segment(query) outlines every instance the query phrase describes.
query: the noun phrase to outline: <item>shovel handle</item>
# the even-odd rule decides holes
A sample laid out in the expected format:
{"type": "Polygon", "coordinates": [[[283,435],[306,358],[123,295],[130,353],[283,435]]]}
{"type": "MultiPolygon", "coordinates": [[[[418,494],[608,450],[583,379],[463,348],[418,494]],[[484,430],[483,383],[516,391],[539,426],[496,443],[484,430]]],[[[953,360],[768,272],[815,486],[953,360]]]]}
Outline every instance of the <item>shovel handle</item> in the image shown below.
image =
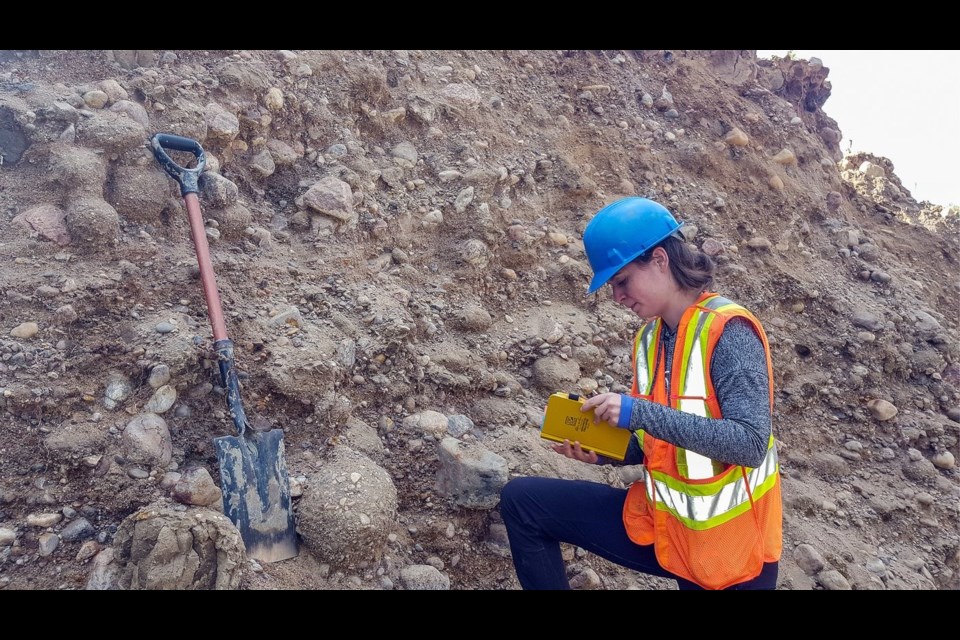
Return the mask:
{"type": "Polygon", "coordinates": [[[189,193],[199,193],[198,179],[205,167],[206,160],[204,152],[199,142],[192,139],[171,134],[156,134],[151,140],[151,146],[156,159],[164,170],[180,185],[181,195],[185,196],[189,193]],[[195,167],[188,169],[177,164],[167,153],[165,149],[188,152],[195,156],[197,163],[195,167]]]}

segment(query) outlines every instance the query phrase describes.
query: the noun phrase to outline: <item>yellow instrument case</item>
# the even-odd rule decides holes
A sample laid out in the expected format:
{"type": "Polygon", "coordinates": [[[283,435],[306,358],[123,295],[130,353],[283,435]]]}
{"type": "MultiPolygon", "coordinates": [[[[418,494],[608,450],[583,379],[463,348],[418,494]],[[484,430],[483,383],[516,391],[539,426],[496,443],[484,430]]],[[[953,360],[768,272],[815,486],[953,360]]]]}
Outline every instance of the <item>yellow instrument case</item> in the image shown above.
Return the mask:
{"type": "Polygon", "coordinates": [[[579,441],[582,448],[594,451],[599,454],[618,460],[624,460],[632,432],[615,426],[603,421],[595,424],[593,411],[581,412],[584,399],[575,394],[556,392],[549,397],[540,434],[542,438],[562,443],[565,439],[571,442],[579,441]]]}

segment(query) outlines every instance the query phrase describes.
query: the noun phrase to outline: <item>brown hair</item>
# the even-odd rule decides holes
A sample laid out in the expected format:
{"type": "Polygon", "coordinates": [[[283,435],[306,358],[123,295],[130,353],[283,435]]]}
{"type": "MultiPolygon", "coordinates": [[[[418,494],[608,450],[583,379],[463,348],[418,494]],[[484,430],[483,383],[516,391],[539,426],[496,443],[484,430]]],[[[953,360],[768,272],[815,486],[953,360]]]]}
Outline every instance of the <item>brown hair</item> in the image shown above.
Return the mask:
{"type": "Polygon", "coordinates": [[[637,264],[645,264],[649,262],[656,247],[662,247],[667,254],[672,276],[681,287],[688,290],[703,291],[709,288],[713,280],[714,265],[710,257],[698,250],[691,250],[685,241],[675,236],[671,235],[634,260],[637,264]]]}

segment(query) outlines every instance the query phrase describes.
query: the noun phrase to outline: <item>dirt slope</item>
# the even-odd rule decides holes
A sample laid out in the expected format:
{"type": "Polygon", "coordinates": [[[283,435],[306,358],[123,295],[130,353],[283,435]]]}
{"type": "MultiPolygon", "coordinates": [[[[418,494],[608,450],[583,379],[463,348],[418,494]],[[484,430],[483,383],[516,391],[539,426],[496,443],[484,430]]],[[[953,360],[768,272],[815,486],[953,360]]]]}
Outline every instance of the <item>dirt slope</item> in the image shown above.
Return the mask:
{"type": "MultiPolygon", "coordinates": [[[[589,271],[579,238],[592,213],[618,196],[639,195],[665,202],[687,225],[686,238],[717,261],[717,290],[756,311],[770,335],[776,375],[775,429],[784,473],[785,517],[781,589],[955,589],[960,587],[959,474],[958,220],[911,197],[887,159],[864,154],[845,158],[838,146],[842,124],[829,118],[830,72],[817,61],[763,61],[744,51],[4,51],[0,57],[0,588],[516,589],[492,489],[463,496],[456,464],[477,459],[503,477],[539,473],[624,483],[630,470],[582,468],[549,452],[537,436],[541,409],[552,390],[623,390],[630,383],[628,344],[638,322],[605,294],[584,297],[589,271]],[[219,474],[212,438],[232,433],[211,354],[210,330],[182,199],[172,180],[160,170],[146,142],[158,131],[199,139],[209,156],[200,194],[213,260],[242,379],[244,403],[256,429],[282,428],[303,541],[298,558],[278,563],[249,562],[217,516],[219,474]],[[144,506],[193,537],[163,555],[156,534],[146,551],[136,541],[144,506]],[[325,519],[362,506],[358,530],[325,519]],[[185,582],[163,577],[174,564],[185,582]]],[[[581,589],[672,588],[568,548],[574,586],[581,589]]]]}

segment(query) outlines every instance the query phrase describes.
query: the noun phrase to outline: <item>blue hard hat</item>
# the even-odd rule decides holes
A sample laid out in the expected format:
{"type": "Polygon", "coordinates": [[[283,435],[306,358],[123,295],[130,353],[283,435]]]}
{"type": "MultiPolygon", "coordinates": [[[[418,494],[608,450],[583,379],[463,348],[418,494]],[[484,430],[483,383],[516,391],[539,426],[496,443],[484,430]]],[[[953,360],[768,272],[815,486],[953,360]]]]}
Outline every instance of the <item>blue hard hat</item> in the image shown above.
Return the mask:
{"type": "Polygon", "coordinates": [[[665,207],[655,201],[638,197],[629,197],[614,202],[601,209],[588,224],[583,235],[584,249],[594,274],[588,289],[587,294],[595,292],[627,264],[678,230],[682,226],[665,207]]]}

